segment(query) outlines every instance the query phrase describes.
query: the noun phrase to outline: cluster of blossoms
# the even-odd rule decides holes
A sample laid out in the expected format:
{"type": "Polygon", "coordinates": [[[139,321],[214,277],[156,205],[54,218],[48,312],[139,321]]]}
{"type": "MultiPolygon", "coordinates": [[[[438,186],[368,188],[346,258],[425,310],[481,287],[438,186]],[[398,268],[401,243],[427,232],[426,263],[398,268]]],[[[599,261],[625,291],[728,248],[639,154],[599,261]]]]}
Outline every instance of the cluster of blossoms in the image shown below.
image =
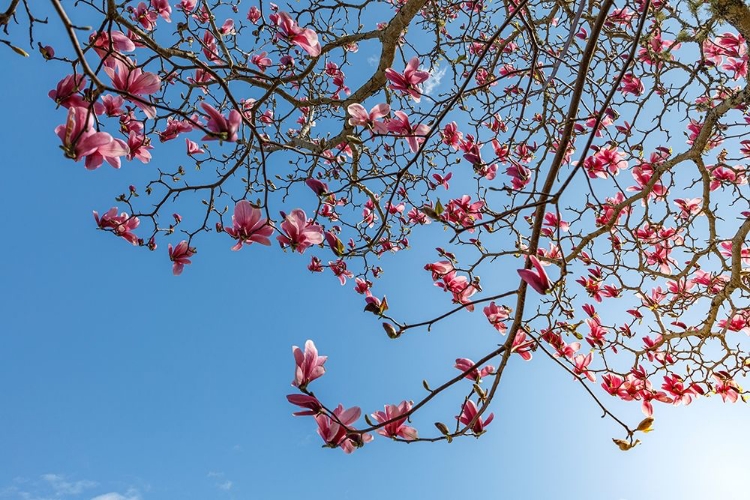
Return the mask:
{"type": "MultiPolygon", "coordinates": [[[[362,414],[360,407],[345,408],[341,403],[333,410],[327,409],[308,388],[310,383],[324,375],[327,356],[320,356],[313,341],[307,340],[303,350],[296,346],[292,348],[296,366],[294,379],[291,384],[302,393],[287,395],[287,401],[304,409],[293,414],[297,416],[313,416],[318,427],[317,431],[327,447],[340,448],[346,453],[350,453],[374,439],[368,431],[359,430],[354,426],[362,414]]],[[[369,430],[376,430],[381,436],[408,441],[419,440],[417,429],[406,424],[413,410],[413,402],[403,401],[398,405],[386,404],[383,411],[377,411],[365,418],[370,426],[369,430]]],[[[461,407],[461,413],[454,418],[477,436],[481,435],[495,417],[491,412],[486,418],[482,418],[476,403],[468,398],[461,407]]],[[[490,365],[480,368],[469,358],[458,358],[454,367],[464,374],[465,378],[473,381],[475,385],[481,383],[482,378],[495,374],[495,368],[490,365]]],[[[445,435],[451,435],[444,424],[437,425],[445,435]]]]}
{"type": "MultiPolygon", "coordinates": [[[[94,214],[96,225],[134,245],[157,249],[156,237],[180,232],[187,237],[166,246],[174,275],[181,274],[196,254],[195,237],[214,228],[239,250],[254,243],[306,255],[308,269],[354,287],[391,339],[460,311],[483,311],[494,345],[499,332],[504,342],[478,364],[458,357],[455,366],[474,386],[456,418],[457,432],[437,427],[446,440],[461,433],[482,434],[494,415],[483,416],[491,397],[478,385],[485,379],[499,380],[506,366],[543,349],[581,383],[600,383],[606,393],[625,401],[638,401],[649,418],[655,402],[686,405],[704,394],[718,394],[727,402],[742,401],[745,393],[736,380],[750,370],[745,350],[731,335],[750,334],[750,308],[746,273],[750,262],[747,185],[750,142],[743,135],[749,121],[747,33],[717,33],[679,17],[680,8],[662,0],[600,10],[595,19],[559,17],[535,20],[536,5],[474,1],[428,6],[419,0],[393,0],[394,18],[372,30],[353,24],[350,5],[330,7],[323,22],[314,7],[283,11],[275,4],[252,6],[240,20],[237,6],[185,0],[138,0],[107,13],[108,29],[92,34],[78,59],[57,58],[53,47],[39,45],[44,58],[72,63],[73,70],[48,95],[67,112],[66,121],[55,129],[65,156],[94,171],[105,163],[119,169],[124,161],[168,162],[153,150],[182,136],[186,157],[198,173],[158,166],[145,194],[163,190],[145,213],[136,211],[136,187],[117,199],[128,207],[94,214]],[[373,296],[374,281],[384,272],[380,264],[428,231],[446,234],[451,247],[425,268],[446,299],[447,314],[411,324],[395,320],[386,296],[373,296]],[[158,212],[184,194],[204,193],[205,215],[173,215],[167,228],[159,225],[158,212]],[[450,61],[448,67],[410,42],[426,27],[436,28],[436,53],[450,61]],[[358,60],[358,44],[378,40],[384,49],[379,60],[358,60]],[[572,85],[559,75],[580,71],[571,56],[591,52],[572,85]],[[174,44],[161,46],[164,26],[177,18],[174,44]],[[486,29],[485,20],[505,19],[495,31],[486,29]],[[114,122],[121,136],[103,131],[107,120],[114,122]],[[154,232],[139,237],[149,219],[154,232]]],[[[358,407],[327,409],[307,387],[324,373],[324,361],[311,341],[294,350],[298,393],[287,398],[314,419],[326,445],[350,452],[371,440],[374,433],[406,442],[421,439],[408,420],[423,402],[390,404],[366,417],[369,427],[356,427],[362,413],[358,407]]]]}

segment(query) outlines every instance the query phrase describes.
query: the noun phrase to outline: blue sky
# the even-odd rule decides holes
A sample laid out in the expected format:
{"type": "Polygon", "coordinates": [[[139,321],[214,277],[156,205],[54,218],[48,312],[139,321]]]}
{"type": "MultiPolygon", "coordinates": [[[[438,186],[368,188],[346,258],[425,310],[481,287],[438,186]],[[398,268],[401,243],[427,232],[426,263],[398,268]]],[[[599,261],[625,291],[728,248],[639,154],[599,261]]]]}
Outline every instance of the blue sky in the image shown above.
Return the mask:
{"type": "MultiPolygon", "coordinates": [[[[455,357],[478,358],[501,341],[480,313],[458,315],[428,333],[419,332],[394,342],[386,338],[374,316],[361,312],[362,298],[330,276],[315,276],[306,271],[307,258],[256,245],[232,253],[229,237],[204,237],[193,264],[180,278],[172,275],[164,244],[154,254],[96,230],[91,210],[106,211],[132,179],[168,159],[156,155],[152,164],[129,163],[119,171],[104,166],[93,173],[64,158],[52,129],[66,119],[46,95],[64,73],[35,54],[27,60],[3,49],[0,60],[13,76],[0,81],[6,118],[2,126],[5,177],[0,185],[1,230],[0,273],[4,287],[0,338],[0,499],[120,500],[330,498],[376,499],[394,495],[412,498],[472,497],[592,499],[747,498],[739,484],[750,439],[745,431],[750,420],[744,405],[722,405],[717,397],[701,400],[686,408],[657,407],[655,429],[638,448],[623,454],[610,441],[620,433],[574,382],[538,353],[529,364],[514,356],[492,410],[496,418],[482,439],[463,438],[453,443],[399,445],[380,438],[348,457],[339,450],[322,449],[312,419],[294,418],[284,396],[292,392],[293,364],[290,347],[314,339],[321,353],[329,356],[327,375],[314,383],[313,389],[326,402],[360,406],[368,414],[387,404],[424,396],[421,381],[426,377],[434,385],[453,375],[455,357]]],[[[379,290],[385,290],[396,311],[419,310],[426,316],[446,301],[421,267],[435,256],[420,248],[386,257],[390,266],[379,290]]],[[[430,434],[434,420],[451,423],[465,386],[439,400],[412,424],[430,434]]],[[[614,405],[630,423],[641,419],[639,405],[614,405]]]]}

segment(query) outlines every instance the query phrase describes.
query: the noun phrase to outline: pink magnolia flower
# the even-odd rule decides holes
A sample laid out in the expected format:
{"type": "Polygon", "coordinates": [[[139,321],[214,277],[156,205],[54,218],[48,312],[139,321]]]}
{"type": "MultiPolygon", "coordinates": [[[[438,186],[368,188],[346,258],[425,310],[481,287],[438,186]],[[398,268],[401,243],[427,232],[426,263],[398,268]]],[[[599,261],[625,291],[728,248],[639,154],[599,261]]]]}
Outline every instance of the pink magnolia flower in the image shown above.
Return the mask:
{"type": "Polygon", "coordinates": [[[319,180],[312,178],[308,178],[305,182],[308,187],[315,192],[315,194],[319,196],[323,195],[328,192],[328,188],[327,184],[319,180]]]}
{"type": "Polygon", "coordinates": [[[740,58],[744,56],[747,50],[746,41],[742,35],[726,32],[716,38],[715,42],[722,50],[723,54],[729,57],[740,58]]]}
{"type": "Polygon", "coordinates": [[[532,358],[532,354],[531,352],[535,347],[536,342],[533,340],[527,340],[527,334],[522,330],[518,330],[514,338],[511,349],[511,352],[514,352],[520,355],[522,359],[529,362],[532,358]]]}
{"type": "Polygon", "coordinates": [[[368,442],[372,441],[372,436],[368,434],[349,433],[349,427],[360,418],[361,412],[360,407],[352,407],[346,411],[340,403],[333,412],[333,418],[323,414],[317,415],[315,417],[318,427],[318,433],[324,441],[328,447],[334,448],[339,447],[347,454],[351,453],[357,448],[368,442]]]}
{"type": "Polygon", "coordinates": [[[497,331],[504,335],[507,331],[507,326],[504,322],[504,320],[508,319],[510,314],[510,309],[505,306],[497,306],[493,300],[489,305],[483,308],[483,311],[489,321],[497,331]]]}
{"type": "Polygon", "coordinates": [[[195,9],[197,2],[197,0],[181,0],[181,1],[177,6],[177,8],[181,10],[186,13],[186,14],[191,12],[195,9]]]}
{"type": "Polygon", "coordinates": [[[430,73],[425,71],[418,70],[419,64],[419,58],[413,57],[409,62],[406,67],[403,74],[397,72],[391,68],[387,68],[385,71],[386,78],[391,81],[390,89],[401,91],[411,96],[415,102],[420,102],[421,96],[421,89],[419,85],[430,77],[430,73]]]}
{"type": "Polygon", "coordinates": [[[180,275],[183,271],[185,265],[192,264],[190,259],[196,252],[195,248],[190,248],[187,241],[183,240],[174,248],[170,243],[168,246],[168,250],[170,259],[173,263],[173,275],[180,275]]]}
{"type": "Polygon", "coordinates": [[[186,138],[186,140],[187,154],[193,156],[191,155],[201,154],[205,153],[205,150],[204,150],[195,142],[191,140],[186,138]]]}
{"type": "Polygon", "coordinates": [[[432,279],[435,281],[455,270],[453,266],[450,261],[439,261],[434,263],[428,264],[424,266],[425,270],[431,271],[432,275],[432,279]]]}
{"type": "Polygon", "coordinates": [[[664,383],[662,387],[667,393],[673,397],[673,404],[676,406],[680,404],[688,405],[692,402],[693,398],[697,398],[702,392],[695,384],[686,385],[681,377],[676,374],[664,376],[664,383]]]}
{"type": "Polygon", "coordinates": [[[310,416],[319,414],[323,408],[320,402],[313,396],[302,394],[291,394],[286,396],[288,401],[293,404],[303,408],[307,408],[307,410],[293,413],[294,416],[310,416]]]}
{"type": "Polygon", "coordinates": [[[402,111],[396,111],[393,118],[389,121],[387,127],[388,131],[398,135],[406,137],[407,141],[412,152],[417,152],[419,149],[419,145],[425,141],[425,137],[431,128],[424,124],[420,124],[415,127],[409,121],[409,117],[402,111]]]}
{"type": "Polygon", "coordinates": [[[583,375],[587,378],[592,382],[596,382],[596,376],[586,368],[593,359],[593,353],[590,353],[586,355],[580,354],[576,355],[573,359],[574,366],[573,370],[574,374],[579,375],[583,375]]]}
{"type": "Polygon", "coordinates": [[[172,10],[168,0],[151,0],[151,6],[166,22],[170,23],[171,19],[170,17],[172,10]]]}
{"type": "Polygon", "coordinates": [[[79,93],[86,87],[87,79],[82,75],[71,74],[73,75],[68,75],[58,82],[56,89],[49,91],[48,96],[55,101],[57,105],[67,108],[76,107],[88,108],[91,104],[86,102],[79,93]]]}
{"type": "Polygon", "coordinates": [[[55,132],[63,143],[62,148],[66,156],[77,161],[85,157],[85,167],[90,170],[97,169],[105,161],[117,169],[121,166],[120,157],[128,154],[128,148],[126,143],[119,139],[115,139],[107,133],[95,131],[93,127],[93,114],[89,109],[73,107],[68,110],[68,116],[65,124],[56,127],[55,132]]]}
{"type": "Polygon", "coordinates": [[[257,24],[258,20],[261,18],[261,14],[259,9],[257,7],[253,6],[249,9],[249,10],[247,14],[247,19],[253,23],[253,24],[257,24]]]}
{"type": "Polygon", "coordinates": [[[434,283],[435,285],[453,294],[453,302],[465,305],[465,308],[470,312],[474,310],[474,305],[469,298],[479,291],[475,283],[469,281],[468,277],[457,275],[455,271],[451,271],[441,277],[443,282],[434,283]]]}
{"type": "Polygon", "coordinates": [[[304,390],[310,382],[322,376],[325,372],[324,365],[328,356],[319,356],[315,345],[312,340],[307,340],[305,344],[304,354],[298,346],[293,346],[293,353],[296,365],[295,376],[295,380],[291,383],[294,386],[304,390]]]}
{"type": "Polygon", "coordinates": [[[116,30],[94,33],[90,36],[89,41],[99,56],[103,58],[114,52],[122,53],[135,51],[136,47],[135,43],[128,36],[121,32],[116,30]]]}
{"type": "Polygon", "coordinates": [[[226,36],[235,35],[236,31],[233,19],[230,18],[225,20],[225,22],[218,28],[219,34],[226,36]]]}
{"type": "Polygon", "coordinates": [[[714,386],[714,391],[722,397],[723,402],[735,403],[738,399],[741,390],[737,383],[736,383],[726,371],[719,371],[712,375],[716,382],[714,386]]]}
{"type": "Polygon", "coordinates": [[[276,25],[279,30],[276,37],[280,39],[285,39],[297,45],[307,52],[310,56],[315,57],[319,56],[321,52],[321,47],[316,32],[311,29],[306,29],[300,28],[294,20],[284,11],[269,15],[269,19],[276,25]]]}
{"type": "MultiPolygon", "coordinates": [[[[218,53],[219,51],[216,39],[214,35],[210,31],[206,30],[203,37],[202,52],[206,56],[207,60],[211,62],[218,63],[222,62],[222,60],[218,53]]],[[[204,7],[205,10],[205,4],[204,7]]]]}
{"type": "MultiPolygon", "coordinates": [[[[550,228],[558,228],[564,232],[568,232],[570,228],[570,224],[567,222],[562,220],[559,213],[546,212],[544,216],[544,225],[550,228]]],[[[549,237],[554,234],[552,230],[546,228],[541,231],[544,235],[549,237]]]]}
{"type": "Polygon", "coordinates": [[[448,181],[452,178],[452,173],[449,172],[447,175],[443,176],[436,173],[432,175],[433,179],[435,180],[435,184],[430,183],[431,189],[435,189],[439,186],[443,187],[447,190],[449,190],[449,185],[448,181]]]}
{"type": "Polygon", "coordinates": [[[346,262],[340,259],[340,260],[334,262],[329,260],[329,266],[331,270],[334,274],[339,280],[341,285],[345,285],[347,277],[350,279],[354,277],[353,273],[347,269],[346,262]]]}
{"type": "Polygon", "coordinates": [[[463,133],[458,130],[456,122],[455,121],[446,125],[441,133],[442,140],[444,144],[451,146],[453,149],[458,150],[460,144],[463,138],[463,133]]]}
{"type": "Polygon", "coordinates": [[[100,217],[97,211],[93,211],[94,217],[99,229],[112,231],[116,235],[136,246],[140,244],[140,239],[131,232],[139,226],[139,219],[124,212],[119,215],[117,207],[113,207],[100,217]]]}
{"type": "Polygon", "coordinates": [[[309,263],[307,267],[309,271],[314,272],[323,272],[324,270],[322,263],[318,257],[312,255],[310,265],[309,263]]]}
{"type": "Polygon", "coordinates": [[[624,96],[630,93],[639,96],[643,94],[644,90],[644,86],[640,79],[635,76],[631,72],[623,76],[622,85],[620,89],[624,96]]]}
{"type": "Polygon", "coordinates": [[[159,16],[159,12],[149,9],[148,7],[144,2],[140,2],[135,8],[131,7],[128,8],[134,21],[138,22],[145,30],[150,31],[154,29],[159,16]]]}
{"type": "Polygon", "coordinates": [[[150,144],[151,139],[144,134],[134,131],[130,131],[128,138],[128,146],[129,152],[127,155],[128,160],[133,160],[133,158],[138,158],[143,164],[148,163],[151,159],[151,155],[149,151],[154,148],[150,144]]]}
{"type": "Polygon", "coordinates": [[[282,248],[290,247],[301,254],[309,247],[323,243],[323,228],[319,225],[314,223],[308,219],[304,211],[300,209],[296,209],[286,216],[284,221],[281,225],[281,229],[285,234],[276,237],[282,248]]]}
{"type": "Polygon", "coordinates": [[[234,252],[241,249],[243,244],[251,244],[255,242],[268,246],[271,244],[269,238],[275,229],[269,223],[267,219],[262,218],[262,211],[254,207],[246,200],[241,200],[235,205],[235,209],[232,218],[233,228],[225,227],[225,231],[239,242],[231,248],[234,252]]]}
{"type": "Polygon", "coordinates": [[[265,72],[267,68],[272,66],[273,63],[271,59],[267,57],[267,52],[264,51],[258,54],[252,54],[250,62],[255,65],[259,68],[261,72],[265,72]]]}
{"type": "Polygon", "coordinates": [[[535,270],[527,269],[522,269],[516,270],[524,282],[525,282],[540,294],[545,294],[553,287],[544,268],[537,258],[533,255],[528,257],[535,270]]]}
{"type": "Polygon", "coordinates": [[[158,92],[161,87],[161,80],[158,75],[148,72],[143,72],[141,69],[130,64],[130,62],[119,59],[109,58],[106,65],[104,66],[104,70],[112,80],[114,88],[141,99],[128,99],[137,106],[142,109],[148,118],[154,118],[156,115],[156,109],[143,100],[142,96],[152,94],[158,92]]]}
{"type": "Polygon", "coordinates": [[[483,433],[485,429],[492,421],[494,417],[494,413],[490,413],[486,420],[483,420],[482,417],[477,417],[478,411],[476,404],[472,400],[468,399],[464,404],[462,408],[462,414],[455,418],[465,425],[470,425],[472,421],[476,418],[476,420],[471,427],[471,430],[478,435],[483,433]]]}
{"type": "Polygon", "coordinates": [[[108,94],[102,97],[102,104],[104,107],[104,112],[107,116],[112,117],[116,117],[120,116],[124,114],[122,107],[124,103],[124,99],[121,96],[108,94]]]}
{"type": "Polygon", "coordinates": [[[349,123],[352,126],[363,126],[377,133],[387,133],[388,129],[387,125],[376,119],[384,117],[390,112],[390,106],[385,103],[378,104],[371,109],[369,114],[361,104],[355,104],[348,105],[347,110],[350,116],[349,123]]]}
{"type": "Polygon", "coordinates": [[[456,358],[455,368],[465,373],[466,371],[465,378],[479,382],[480,382],[482,378],[495,372],[495,367],[491,365],[487,365],[480,370],[474,366],[475,364],[471,359],[465,358],[456,358]]]}
{"type": "Polygon", "coordinates": [[[376,432],[383,436],[395,438],[399,437],[405,440],[414,440],[418,437],[416,428],[405,425],[407,417],[399,418],[400,416],[405,414],[411,410],[412,406],[412,402],[407,401],[403,401],[398,405],[385,405],[385,411],[379,411],[372,413],[372,417],[379,423],[383,423],[395,419],[393,422],[387,424],[376,432]]]}
{"type": "Polygon", "coordinates": [[[228,118],[226,118],[212,106],[204,102],[200,104],[208,116],[207,128],[213,133],[208,134],[201,139],[204,140],[217,140],[231,142],[236,142],[238,138],[238,131],[242,123],[242,116],[236,109],[232,109],[229,113],[228,118]]]}

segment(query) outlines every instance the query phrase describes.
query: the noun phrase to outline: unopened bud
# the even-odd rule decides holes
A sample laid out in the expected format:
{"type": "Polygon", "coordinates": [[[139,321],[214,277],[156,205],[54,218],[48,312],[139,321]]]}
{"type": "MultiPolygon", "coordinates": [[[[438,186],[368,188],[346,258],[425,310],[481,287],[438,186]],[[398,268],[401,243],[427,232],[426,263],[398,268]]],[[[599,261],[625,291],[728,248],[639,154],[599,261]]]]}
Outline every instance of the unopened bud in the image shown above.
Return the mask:
{"type": "Polygon", "coordinates": [[[20,55],[24,57],[29,57],[29,55],[27,52],[20,48],[13,45],[10,45],[10,48],[15,52],[20,55]]]}
{"type": "Polygon", "coordinates": [[[383,328],[386,332],[389,338],[394,339],[398,338],[400,336],[401,332],[395,328],[392,324],[385,322],[381,324],[383,328]]]}
{"type": "Polygon", "coordinates": [[[474,383],[473,386],[474,391],[479,397],[483,402],[486,398],[486,394],[485,393],[480,386],[476,383],[474,383]]]}
{"type": "Polygon", "coordinates": [[[450,431],[446,425],[441,422],[435,422],[434,424],[435,426],[441,433],[443,435],[447,438],[448,443],[452,443],[452,438],[450,434],[450,431]]]}
{"type": "Polygon", "coordinates": [[[39,51],[44,58],[48,60],[53,58],[55,56],[55,52],[53,47],[49,46],[44,46],[43,47],[41,43],[38,43],[38,45],[39,51]]]}

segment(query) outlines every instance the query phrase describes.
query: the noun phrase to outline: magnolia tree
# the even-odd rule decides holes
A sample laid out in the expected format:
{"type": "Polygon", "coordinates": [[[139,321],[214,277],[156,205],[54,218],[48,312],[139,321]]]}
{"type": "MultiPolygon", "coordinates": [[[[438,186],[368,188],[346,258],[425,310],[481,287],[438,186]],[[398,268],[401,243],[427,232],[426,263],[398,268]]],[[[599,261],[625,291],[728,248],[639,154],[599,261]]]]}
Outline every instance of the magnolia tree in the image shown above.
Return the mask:
{"type": "Polygon", "coordinates": [[[651,0],[546,1],[538,0],[406,0],[347,2],[319,0],[283,5],[253,0],[249,6],[233,0],[132,1],[82,0],[70,5],[51,0],[52,11],[42,17],[28,0],[12,0],[0,18],[7,46],[23,56],[29,44],[68,74],[49,91],[50,106],[58,106],[61,123],[55,130],[64,157],[90,170],[120,168],[125,194],[93,214],[98,228],[139,247],[168,255],[176,276],[199,264],[202,239],[225,239],[228,250],[252,252],[261,244],[309,256],[308,271],[353,287],[391,340],[428,329],[455,315],[483,314],[498,347],[476,361],[459,356],[439,386],[428,385],[410,401],[392,401],[361,419],[362,410],[315,396],[312,383],[325,374],[325,360],[311,340],[294,349],[294,393],[287,396],[328,446],[350,452],[380,435],[402,442],[449,440],[483,433],[493,419],[490,406],[511,359],[546,355],[583,388],[622,431],[614,443],[625,451],[638,443],[638,432],[649,432],[658,404],[687,405],[700,396],[718,395],[727,404],[746,399],[738,382],[750,368],[746,337],[750,332],[750,249],[744,244],[750,229],[750,201],[745,163],[750,156],[748,62],[750,8],[740,0],[681,1],[651,0]],[[380,255],[408,250],[411,238],[442,242],[432,255],[423,255],[424,287],[437,286],[444,292],[444,312],[433,317],[392,317],[378,279],[389,261],[380,255]],[[432,415],[436,426],[414,428],[410,418],[454,385],[465,389],[452,415],[432,415]],[[646,418],[626,423],[608,408],[614,399],[637,402],[646,418]],[[52,24],[62,24],[66,39],[45,40],[52,24]],[[154,155],[173,168],[143,170],[154,155]]]}

